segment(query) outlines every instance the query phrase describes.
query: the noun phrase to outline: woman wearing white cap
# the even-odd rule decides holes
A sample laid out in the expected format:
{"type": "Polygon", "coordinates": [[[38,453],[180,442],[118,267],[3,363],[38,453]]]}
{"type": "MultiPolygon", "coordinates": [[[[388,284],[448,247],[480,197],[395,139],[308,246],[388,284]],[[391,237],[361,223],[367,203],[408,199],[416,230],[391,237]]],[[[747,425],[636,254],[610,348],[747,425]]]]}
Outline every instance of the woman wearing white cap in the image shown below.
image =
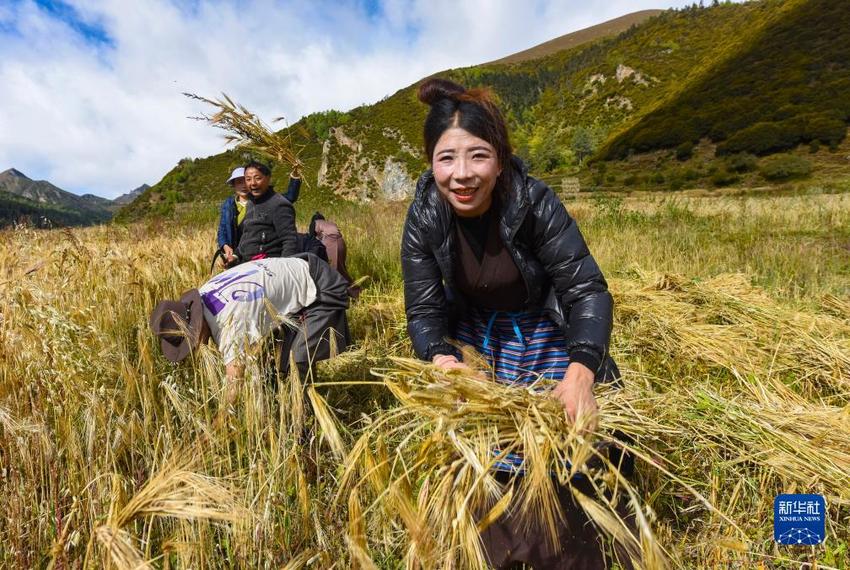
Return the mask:
{"type": "Polygon", "coordinates": [[[234,249],[238,243],[241,230],[241,224],[244,219],[248,200],[248,192],[245,182],[243,166],[233,170],[227,182],[234,190],[234,194],[228,197],[221,206],[219,225],[217,236],[217,244],[225,265],[234,260],[234,249]]]}
{"type": "MultiPolygon", "coordinates": [[[[234,194],[228,197],[221,205],[217,240],[218,250],[216,256],[220,255],[225,266],[237,261],[235,251],[241,237],[242,223],[245,218],[250,194],[245,181],[245,167],[238,167],[233,170],[227,182],[234,190],[234,194]]],[[[300,173],[295,169],[290,175],[290,179],[286,194],[284,196],[291,204],[298,199],[301,183],[300,173]]]]}

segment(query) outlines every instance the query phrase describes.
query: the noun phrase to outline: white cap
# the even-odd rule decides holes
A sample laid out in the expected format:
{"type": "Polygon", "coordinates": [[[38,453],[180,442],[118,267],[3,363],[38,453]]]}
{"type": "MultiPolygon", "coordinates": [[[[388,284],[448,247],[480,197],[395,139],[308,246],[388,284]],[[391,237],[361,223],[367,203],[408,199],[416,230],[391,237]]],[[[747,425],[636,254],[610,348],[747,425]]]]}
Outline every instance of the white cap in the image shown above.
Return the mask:
{"type": "Polygon", "coordinates": [[[231,184],[234,180],[245,177],[245,170],[242,166],[233,170],[230,177],[227,181],[227,184],[231,184]]]}

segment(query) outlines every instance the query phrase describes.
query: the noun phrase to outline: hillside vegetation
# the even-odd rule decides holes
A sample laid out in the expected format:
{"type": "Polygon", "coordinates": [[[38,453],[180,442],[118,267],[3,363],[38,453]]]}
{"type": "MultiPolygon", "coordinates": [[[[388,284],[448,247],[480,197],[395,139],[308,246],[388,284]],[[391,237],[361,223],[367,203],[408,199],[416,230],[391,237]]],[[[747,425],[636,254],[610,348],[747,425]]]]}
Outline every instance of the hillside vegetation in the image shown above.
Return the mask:
{"type": "Polygon", "coordinates": [[[111,201],[89,194],[81,196],[63,190],[44,180],[33,180],[15,168],[10,168],[0,173],[0,227],[17,224],[30,224],[36,227],[47,227],[77,225],[86,225],[108,221],[112,216],[112,212],[116,209],[111,201]]]}
{"type": "MultiPolygon", "coordinates": [[[[845,138],[850,78],[848,63],[850,5],[826,0],[758,0],[752,2],[668,10],[614,35],[597,37],[580,45],[531,59],[519,58],[440,73],[470,87],[489,87],[507,114],[516,153],[530,163],[531,172],[558,187],[566,177],[583,190],[671,190],[733,186],[755,187],[811,177],[840,185],[850,177],[850,164],[829,155],[842,147],[845,138]],[[809,165],[776,168],[760,157],[781,151],[803,156],[791,160],[809,165]]],[[[409,197],[416,177],[427,166],[421,155],[421,125],[427,109],[416,100],[416,84],[375,103],[350,110],[315,113],[292,125],[294,136],[303,146],[307,183],[302,210],[321,208],[338,198],[360,202],[409,197]]],[[[234,150],[204,159],[186,159],[117,217],[124,222],[149,215],[187,215],[198,202],[218,201],[228,193],[223,183],[229,170],[246,159],[234,150]]],[[[285,183],[286,171],[277,169],[274,180],[285,183]]]]}
{"type": "Polygon", "coordinates": [[[108,214],[68,208],[63,206],[36,202],[8,192],[0,191],[0,227],[19,224],[31,225],[39,228],[47,228],[61,226],[79,226],[102,222],[108,220],[108,214]]]}
{"type": "Polygon", "coordinates": [[[761,16],[758,28],[747,35],[719,61],[711,63],[684,87],[609,142],[599,153],[603,158],[622,157],[631,152],[642,152],[697,142],[704,137],[718,144],[718,155],[745,152],[760,155],[791,149],[801,143],[817,142],[833,148],[845,138],[850,112],[850,5],[832,0],[795,0],[775,6],[761,16]]]}

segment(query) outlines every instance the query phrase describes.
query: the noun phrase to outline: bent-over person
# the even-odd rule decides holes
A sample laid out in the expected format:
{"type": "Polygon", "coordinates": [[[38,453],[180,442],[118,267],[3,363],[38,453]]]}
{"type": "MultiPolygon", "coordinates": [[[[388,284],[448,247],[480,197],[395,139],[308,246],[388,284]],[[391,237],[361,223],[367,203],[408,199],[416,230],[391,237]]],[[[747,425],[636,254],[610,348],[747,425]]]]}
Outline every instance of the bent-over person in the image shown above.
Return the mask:
{"type": "Polygon", "coordinates": [[[150,318],[150,325],[160,340],[160,346],[166,358],[174,362],[182,361],[196,348],[211,338],[218,347],[225,365],[228,388],[227,400],[232,400],[235,387],[244,375],[244,360],[249,348],[262,340],[280,325],[283,320],[297,320],[295,331],[287,326],[279,356],[279,366],[284,374],[288,371],[290,356],[302,372],[312,363],[332,357],[335,350],[344,350],[349,342],[346,310],[349,306],[348,283],[324,261],[312,254],[300,254],[294,257],[262,259],[245,263],[220,273],[198,288],[189,290],[178,300],[164,300],[156,306],[150,318]]]}

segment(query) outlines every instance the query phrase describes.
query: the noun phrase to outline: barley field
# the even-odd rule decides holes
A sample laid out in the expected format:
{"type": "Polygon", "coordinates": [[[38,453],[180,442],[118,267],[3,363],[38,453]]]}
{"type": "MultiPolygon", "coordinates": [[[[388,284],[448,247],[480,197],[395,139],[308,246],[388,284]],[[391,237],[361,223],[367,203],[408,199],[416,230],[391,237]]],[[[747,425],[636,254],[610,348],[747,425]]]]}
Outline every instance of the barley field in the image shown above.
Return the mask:
{"type": "Polygon", "coordinates": [[[494,388],[486,379],[441,373],[413,359],[405,328],[398,248],[405,207],[397,203],[331,211],[347,239],[351,274],[366,277],[365,291],[349,312],[355,345],[307,378],[277,378],[261,353],[250,368],[234,406],[220,406],[224,372],[214,347],[204,347],[179,367],[163,359],[146,322],[155,303],[206,281],[214,238],[214,223],[153,222],[69,230],[9,230],[0,232],[0,501],[0,566],[12,568],[473,568],[482,565],[470,498],[491,501],[490,519],[507,509],[527,509],[552,518],[550,467],[562,481],[581,471],[600,489],[600,499],[579,498],[590,518],[642,568],[849,568],[850,559],[850,193],[779,196],[666,196],[577,198],[566,201],[608,279],[617,306],[611,349],[623,372],[622,389],[599,387],[600,425],[595,435],[573,428],[545,393],[494,388]],[[780,547],[773,541],[773,499],[779,492],[824,494],[828,508],[827,541],[821,546],[780,547]],[[517,497],[495,487],[486,467],[494,441],[539,459],[517,497]],[[598,451],[617,431],[626,434],[637,463],[633,477],[622,476],[598,451]],[[636,515],[631,530],[615,513],[618,500],[636,515]]]}

